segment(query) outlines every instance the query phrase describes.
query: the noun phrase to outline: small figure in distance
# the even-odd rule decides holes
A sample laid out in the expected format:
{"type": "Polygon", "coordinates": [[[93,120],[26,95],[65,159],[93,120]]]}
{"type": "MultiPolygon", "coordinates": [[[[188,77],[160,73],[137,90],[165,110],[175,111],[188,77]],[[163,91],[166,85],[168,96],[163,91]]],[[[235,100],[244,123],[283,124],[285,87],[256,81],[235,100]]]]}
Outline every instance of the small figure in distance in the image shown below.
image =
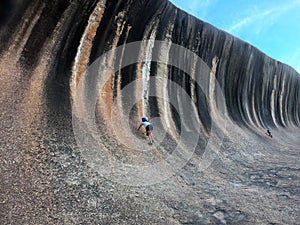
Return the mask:
{"type": "Polygon", "coordinates": [[[138,129],[139,131],[141,127],[144,126],[146,130],[146,135],[147,135],[149,140],[149,144],[153,144],[154,141],[153,140],[152,134],[153,126],[149,121],[150,120],[146,117],[143,117],[142,120],[142,122],[138,129]]]}
{"type": "Polygon", "coordinates": [[[267,129],[266,135],[267,135],[272,138],[272,134],[270,130],[271,129],[267,129]]]}

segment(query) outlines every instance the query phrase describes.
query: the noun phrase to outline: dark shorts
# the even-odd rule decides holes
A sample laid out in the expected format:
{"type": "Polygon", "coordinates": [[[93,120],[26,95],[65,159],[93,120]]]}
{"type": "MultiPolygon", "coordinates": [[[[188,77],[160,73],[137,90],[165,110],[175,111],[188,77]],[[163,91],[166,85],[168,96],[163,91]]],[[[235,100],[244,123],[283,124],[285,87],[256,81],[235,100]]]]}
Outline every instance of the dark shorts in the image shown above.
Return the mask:
{"type": "Polygon", "coordinates": [[[146,127],[146,131],[147,131],[151,130],[152,132],[153,128],[153,125],[151,124],[146,127]]]}

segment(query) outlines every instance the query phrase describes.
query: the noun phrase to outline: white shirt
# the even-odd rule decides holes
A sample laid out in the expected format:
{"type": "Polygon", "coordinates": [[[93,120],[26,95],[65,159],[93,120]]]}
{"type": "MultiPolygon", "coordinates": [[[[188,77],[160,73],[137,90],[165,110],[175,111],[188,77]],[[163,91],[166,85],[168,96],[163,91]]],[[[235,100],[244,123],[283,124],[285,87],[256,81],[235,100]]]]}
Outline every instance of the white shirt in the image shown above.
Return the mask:
{"type": "Polygon", "coordinates": [[[143,126],[146,127],[152,123],[145,121],[147,122],[142,122],[143,126]]]}

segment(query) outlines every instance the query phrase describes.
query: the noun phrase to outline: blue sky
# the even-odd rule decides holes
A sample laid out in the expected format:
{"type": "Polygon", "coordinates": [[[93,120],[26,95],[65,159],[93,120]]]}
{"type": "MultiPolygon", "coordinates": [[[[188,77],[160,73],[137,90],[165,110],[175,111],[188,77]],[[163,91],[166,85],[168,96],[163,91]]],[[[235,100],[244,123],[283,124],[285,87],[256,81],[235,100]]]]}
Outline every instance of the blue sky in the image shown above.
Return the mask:
{"type": "Polygon", "coordinates": [[[169,0],[175,5],[200,19],[228,32],[253,45],[269,56],[275,59],[291,66],[300,72],[300,0],[215,0],[169,0]]]}

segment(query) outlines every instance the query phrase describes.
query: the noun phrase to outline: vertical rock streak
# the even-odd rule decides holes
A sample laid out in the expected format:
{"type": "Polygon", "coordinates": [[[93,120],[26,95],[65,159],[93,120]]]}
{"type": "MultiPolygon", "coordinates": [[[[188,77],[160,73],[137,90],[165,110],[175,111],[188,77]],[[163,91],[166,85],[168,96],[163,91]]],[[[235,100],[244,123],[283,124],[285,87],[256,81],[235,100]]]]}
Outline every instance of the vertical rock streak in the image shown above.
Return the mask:
{"type": "Polygon", "coordinates": [[[73,73],[71,81],[72,86],[76,88],[77,85],[80,80],[84,75],[88,65],[89,61],[90,54],[92,47],[93,40],[96,34],[97,30],[98,27],[101,21],[105,8],[105,0],[102,0],[98,2],[89,18],[89,20],[84,32],[80,41],[80,45],[78,47],[77,53],[73,67],[73,73]]]}
{"type": "Polygon", "coordinates": [[[150,85],[149,83],[151,66],[152,54],[152,49],[153,49],[156,36],[157,25],[154,25],[151,30],[151,34],[149,38],[149,41],[151,42],[148,42],[146,47],[145,48],[145,62],[143,63],[142,70],[142,114],[144,115],[148,115],[148,103],[149,97],[148,99],[150,85]]]}

